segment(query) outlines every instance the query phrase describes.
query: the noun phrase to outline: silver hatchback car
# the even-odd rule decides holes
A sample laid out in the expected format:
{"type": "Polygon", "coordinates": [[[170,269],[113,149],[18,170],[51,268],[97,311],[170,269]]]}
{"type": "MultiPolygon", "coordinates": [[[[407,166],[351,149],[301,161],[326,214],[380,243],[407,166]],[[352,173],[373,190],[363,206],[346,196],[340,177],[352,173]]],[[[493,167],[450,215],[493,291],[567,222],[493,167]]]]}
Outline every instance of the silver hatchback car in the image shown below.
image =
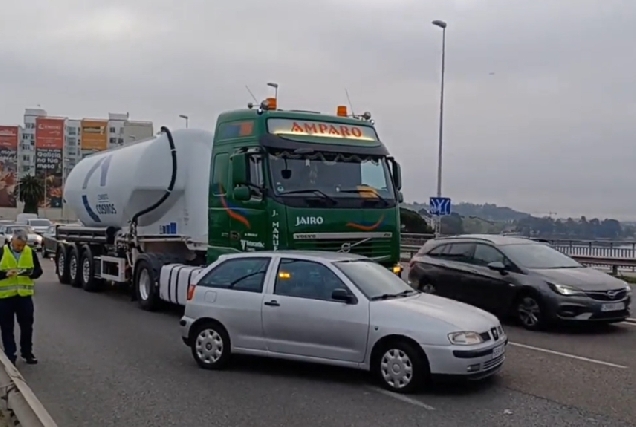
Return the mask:
{"type": "Polygon", "coordinates": [[[407,394],[417,390],[431,374],[460,376],[470,379],[481,379],[496,373],[504,362],[507,338],[497,318],[487,312],[462,303],[416,291],[395,275],[369,258],[344,253],[280,251],[240,253],[224,255],[194,278],[188,289],[185,313],[180,322],[183,339],[200,368],[219,369],[226,365],[232,353],[274,357],[370,370],[386,389],[407,394]]]}

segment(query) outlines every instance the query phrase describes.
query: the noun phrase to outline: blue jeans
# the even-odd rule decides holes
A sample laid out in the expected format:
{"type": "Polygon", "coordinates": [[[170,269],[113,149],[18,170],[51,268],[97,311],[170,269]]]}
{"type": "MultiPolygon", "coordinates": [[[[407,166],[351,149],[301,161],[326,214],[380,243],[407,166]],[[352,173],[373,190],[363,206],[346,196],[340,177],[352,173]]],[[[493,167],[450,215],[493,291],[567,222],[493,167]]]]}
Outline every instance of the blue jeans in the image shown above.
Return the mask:
{"type": "Polygon", "coordinates": [[[16,319],[20,328],[20,352],[23,357],[27,357],[32,355],[32,342],[34,318],[34,308],[33,301],[31,296],[25,297],[16,296],[8,298],[0,299],[0,324],[2,343],[5,353],[11,361],[15,361],[17,351],[14,334],[15,321],[16,319]]]}

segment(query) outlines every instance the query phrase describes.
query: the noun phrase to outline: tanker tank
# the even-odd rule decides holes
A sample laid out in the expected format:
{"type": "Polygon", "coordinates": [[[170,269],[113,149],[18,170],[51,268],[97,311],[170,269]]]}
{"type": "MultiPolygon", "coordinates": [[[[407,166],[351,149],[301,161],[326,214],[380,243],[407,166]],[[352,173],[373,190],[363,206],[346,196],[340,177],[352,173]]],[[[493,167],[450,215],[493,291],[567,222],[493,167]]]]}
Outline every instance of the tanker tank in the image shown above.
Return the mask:
{"type": "MultiPolygon", "coordinates": [[[[161,133],[151,139],[95,154],[80,161],[71,171],[66,179],[64,190],[64,200],[86,227],[128,227],[134,215],[158,202],[168,189],[173,174],[173,162],[169,139],[166,133],[161,133]]],[[[183,129],[172,132],[176,155],[176,177],[173,190],[165,201],[154,210],[138,218],[138,236],[168,234],[187,236],[195,242],[207,243],[208,215],[208,202],[213,134],[207,131],[190,129],[183,129]]]]}

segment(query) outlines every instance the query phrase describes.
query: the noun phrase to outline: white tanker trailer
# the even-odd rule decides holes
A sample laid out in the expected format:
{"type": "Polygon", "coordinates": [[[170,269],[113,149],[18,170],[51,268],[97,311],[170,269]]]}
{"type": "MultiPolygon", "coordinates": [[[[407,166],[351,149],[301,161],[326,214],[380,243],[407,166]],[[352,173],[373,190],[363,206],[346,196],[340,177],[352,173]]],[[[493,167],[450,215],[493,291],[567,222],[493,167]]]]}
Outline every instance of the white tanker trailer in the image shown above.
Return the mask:
{"type": "Polygon", "coordinates": [[[213,134],[206,131],[185,129],[172,132],[162,127],[162,132],[154,138],[92,155],[80,161],[67,177],[64,189],[64,201],[77,215],[83,226],[59,226],[56,233],[58,244],[56,256],[56,269],[60,282],[83,288],[88,291],[99,291],[106,282],[136,284],[134,293],[143,308],[153,309],[158,299],[148,298],[155,290],[162,265],[186,262],[184,273],[196,271],[204,264],[208,242],[208,197],[213,134]]]}

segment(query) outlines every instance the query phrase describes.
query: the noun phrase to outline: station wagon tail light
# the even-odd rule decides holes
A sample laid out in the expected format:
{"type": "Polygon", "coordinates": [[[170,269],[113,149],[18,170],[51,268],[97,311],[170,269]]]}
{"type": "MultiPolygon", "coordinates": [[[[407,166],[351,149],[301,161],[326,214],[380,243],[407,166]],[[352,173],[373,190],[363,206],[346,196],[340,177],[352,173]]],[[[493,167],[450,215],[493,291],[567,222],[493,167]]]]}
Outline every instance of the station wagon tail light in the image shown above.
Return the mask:
{"type": "Polygon", "coordinates": [[[187,291],[187,301],[191,301],[193,299],[196,288],[196,285],[192,284],[189,284],[187,291]]]}

